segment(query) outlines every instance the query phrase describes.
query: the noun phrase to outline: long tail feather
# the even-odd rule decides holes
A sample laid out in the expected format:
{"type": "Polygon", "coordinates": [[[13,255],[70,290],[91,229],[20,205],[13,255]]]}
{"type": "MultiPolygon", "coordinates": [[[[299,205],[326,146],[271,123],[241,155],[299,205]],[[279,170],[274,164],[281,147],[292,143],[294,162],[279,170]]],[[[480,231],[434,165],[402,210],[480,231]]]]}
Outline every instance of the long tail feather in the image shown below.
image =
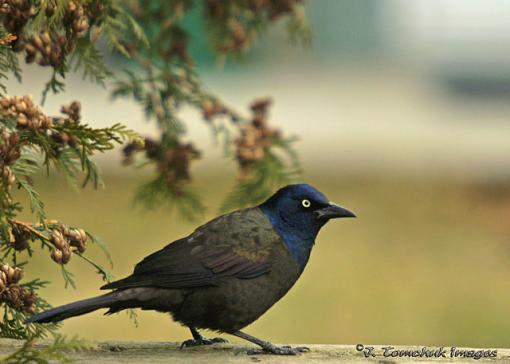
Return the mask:
{"type": "Polygon", "coordinates": [[[45,323],[62,321],[68,318],[88,313],[101,308],[107,308],[119,301],[119,297],[118,292],[112,292],[107,294],[63,305],[38,314],[34,315],[27,319],[26,323],[45,323]]]}

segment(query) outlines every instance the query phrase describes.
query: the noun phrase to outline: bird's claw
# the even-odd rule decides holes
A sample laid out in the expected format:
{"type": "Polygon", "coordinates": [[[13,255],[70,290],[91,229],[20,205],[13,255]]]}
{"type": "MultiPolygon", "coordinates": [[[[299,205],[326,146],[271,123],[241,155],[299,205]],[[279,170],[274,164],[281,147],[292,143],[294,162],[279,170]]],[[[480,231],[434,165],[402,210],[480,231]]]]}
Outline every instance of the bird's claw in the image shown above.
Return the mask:
{"type": "Polygon", "coordinates": [[[249,350],[247,353],[249,355],[263,354],[286,355],[296,355],[307,352],[310,352],[310,348],[302,346],[301,347],[281,346],[277,346],[273,345],[271,346],[265,347],[262,349],[249,350]]]}
{"type": "Polygon", "coordinates": [[[214,338],[210,338],[212,339],[205,338],[197,339],[191,339],[183,341],[180,347],[180,349],[204,345],[210,345],[218,343],[228,343],[228,340],[218,337],[214,338]]]}

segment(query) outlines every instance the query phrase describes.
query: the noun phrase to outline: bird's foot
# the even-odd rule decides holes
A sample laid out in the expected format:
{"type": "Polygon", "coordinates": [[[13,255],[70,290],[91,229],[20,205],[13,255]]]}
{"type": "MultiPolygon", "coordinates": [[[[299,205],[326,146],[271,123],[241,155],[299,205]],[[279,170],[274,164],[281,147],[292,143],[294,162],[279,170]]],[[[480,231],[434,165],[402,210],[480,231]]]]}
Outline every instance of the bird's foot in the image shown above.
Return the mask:
{"type": "Polygon", "coordinates": [[[209,339],[204,337],[203,337],[196,339],[192,339],[186,340],[181,344],[180,349],[204,345],[210,345],[218,343],[228,343],[228,340],[218,337],[209,339]]]}
{"type": "Polygon", "coordinates": [[[265,345],[262,349],[250,350],[248,351],[248,355],[264,354],[285,355],[296,355],[310,351],[309,347],[304,347],[278,346],[274,345],[270,344],[271,345],[265,345]]]}

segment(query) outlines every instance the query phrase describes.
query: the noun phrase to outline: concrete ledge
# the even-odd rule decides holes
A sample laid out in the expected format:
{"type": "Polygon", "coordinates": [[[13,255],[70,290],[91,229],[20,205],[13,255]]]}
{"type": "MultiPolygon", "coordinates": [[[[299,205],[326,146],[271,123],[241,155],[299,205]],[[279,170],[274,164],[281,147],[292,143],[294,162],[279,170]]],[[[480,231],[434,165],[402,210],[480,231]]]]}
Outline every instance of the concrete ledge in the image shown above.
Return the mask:
{"type": "MultiPolygon", "coordinates": [[[[381,348],[391,345],[374,346],[375,357],[366,358],[362,351],[357,351],[355,345],[307,345],[312,351],[296,356],[278,356],[263,354],[247,355],[247,351],[256,347],[240,344],[221,344],[180,350],[178,343],[143,342],[121,342],[109,341],[94,343],[90,350],[78,352],[70,352],[68,356],[80,363],[222,363],[319,363],[354,362],[366,362],[390,364],[395,362],[404,363],[479,363],[510,362],[510,349],[490,349],[497,350],[497,357],[476,359],[469,357],[450,357],[450,347],[445,347],[446,357],[430,358],[391,357],[382,355],[385,351],[381,348]]],[[[7,339],[0,339],[0,360],[20,347],[23,342],[7,339]]],[[[398,350],[422,350],[422,347],[397,346],[393,345],[398,350]]],[[[466,353],[471,350],[477,351],[489,349],[475,349],[458,348],[466,353]]],[[[43,341],[37,343],[35,347],[43,348],[47,343],[43,341]]],[[[437,350],[437,347],[428,347],[429,350],[437,350]]]]}

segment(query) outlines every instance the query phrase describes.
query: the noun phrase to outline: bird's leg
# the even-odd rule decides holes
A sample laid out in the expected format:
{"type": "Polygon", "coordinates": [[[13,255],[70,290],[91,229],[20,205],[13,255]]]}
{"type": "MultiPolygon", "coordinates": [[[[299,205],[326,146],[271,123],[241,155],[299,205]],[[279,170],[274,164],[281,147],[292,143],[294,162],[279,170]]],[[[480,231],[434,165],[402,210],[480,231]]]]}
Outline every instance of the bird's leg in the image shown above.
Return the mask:
{"type": "Polygon", "coordinates": [[[182,343],[180,348],[190,347],[204,345],[209,345],[217,343],[225,343],[229,342],[225,339],[218,337],[209,339],[202,336],[195,327],[189,327],[193,337],[193,339],[190,339],[183,342],[182,343]]]}
{"type": "MultiPolygon", "coordinates": [[[[297,354],[310,351],[310,349],[306,347],[295,347],[293,348],[289,346],[277,346],[269,342],[262,340],[250,335],[240,331],[236,331],[231,333],[231,334],[251,342],[259,346],[263,349],[262,353],[264,352],[279,355],[297,355],[297,354]]],[[[259,354],[262,352],[259,350],[250,350],[247,354],[259,354]]]]}

